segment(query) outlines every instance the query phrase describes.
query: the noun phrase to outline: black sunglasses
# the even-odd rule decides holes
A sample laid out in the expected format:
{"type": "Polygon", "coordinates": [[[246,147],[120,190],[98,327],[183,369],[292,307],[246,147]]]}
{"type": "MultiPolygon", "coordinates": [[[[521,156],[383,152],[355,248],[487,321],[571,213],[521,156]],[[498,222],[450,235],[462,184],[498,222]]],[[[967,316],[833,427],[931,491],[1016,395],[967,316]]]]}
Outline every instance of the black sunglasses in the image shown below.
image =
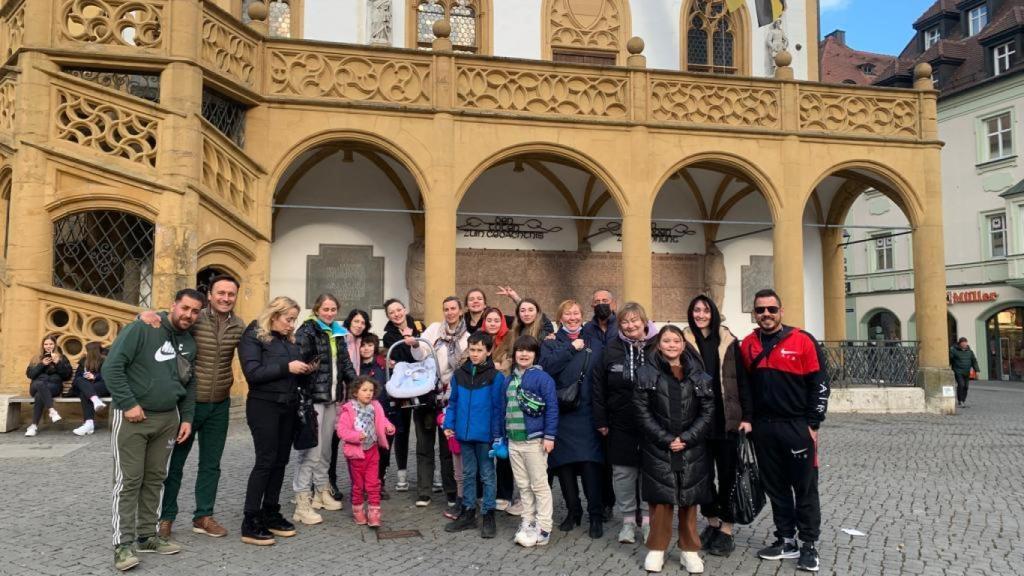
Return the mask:
{"type": "Polygon", "coordinates": [[[776,314],[780,311],[778,306],[757,306],[753,308],[757,314],[763,314],[767,312],[771,314],[776,314]]]}

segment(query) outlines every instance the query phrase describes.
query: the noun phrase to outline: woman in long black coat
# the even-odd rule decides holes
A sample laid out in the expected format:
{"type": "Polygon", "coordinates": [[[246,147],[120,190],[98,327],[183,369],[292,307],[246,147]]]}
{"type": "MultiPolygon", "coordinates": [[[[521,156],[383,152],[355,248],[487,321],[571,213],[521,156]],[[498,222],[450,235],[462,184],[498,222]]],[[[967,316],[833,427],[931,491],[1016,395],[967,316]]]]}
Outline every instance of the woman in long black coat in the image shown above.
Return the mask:
{"type": "Polygon", "coordinates": [[[624,521],[617,538],[620,543],[632,543],[636,541],[636,515],[638,507],[642,515],[645,541],[649,529],[647,504],[637,498],[640,467],[640,449],[641,433],[632,399],[636,388],[638,371],[646,362],[652,347],[656,330],[641,305],[630,301],[620,309],[617,316],[618,330],[616,337],[605,347],[593,370],[593,415],[595,427],[607,440],[607,458],[611,469],[616,505],[624,521]]]}
{"type": "Polygon", "coordinates": [[[704,371],[699,353],[685,342],[682,331],[677,326],[667,325],[656,335],[657,348],[650,356],[650,363],[640,368],[637,390],[633,398],[639,424],[642,429],[642,494],[651,507],[651,532],[647,544],[649,552],[645,561],[645,569],[656,572],[661,570],[672,533],[673,509],[678,506],[679,540],[684,568],[691,573],[703,573],[703,563],[698,553],[701,547],[696,525],[697,505],[711,499],[711,467],[706,445],[712,427],[714,402],[711,379],[704,371]]]}
{"type": "Polygon", "coordinates": [[[556,381],[557,389],[562,390],[578,385],[578,406],[570,411],[560,407],[559,420],[554,449],[548,456],[549,476],[557,478],[569,514],[558,527],[567,532],[581,524],[583,512],[579,486],[581,480],[586,498],[590,538],[603,537],[602,465],[604,458],[600,440],[593,420],[591,370],[601,352],[601,343],[589,337],[583,325],[581,306],[574,300],[565,300],[559,306],[557,316],[560,327],[553,338],[545,340],[542,345],[542,366],[556,381]]]}

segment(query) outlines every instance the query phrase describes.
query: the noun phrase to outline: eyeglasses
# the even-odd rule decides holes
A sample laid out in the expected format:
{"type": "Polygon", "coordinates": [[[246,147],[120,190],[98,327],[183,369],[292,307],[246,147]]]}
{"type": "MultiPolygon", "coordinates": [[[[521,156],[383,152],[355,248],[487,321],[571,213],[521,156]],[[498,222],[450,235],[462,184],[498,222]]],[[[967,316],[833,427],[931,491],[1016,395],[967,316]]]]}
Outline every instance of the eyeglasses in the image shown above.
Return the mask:
{"type": "Polygon", "coordinates": [[[757,315],[758,314],[770,313],[771,314],[777,314],[780,309],[778,306],[758,306],[753,308],[757,315]]]}

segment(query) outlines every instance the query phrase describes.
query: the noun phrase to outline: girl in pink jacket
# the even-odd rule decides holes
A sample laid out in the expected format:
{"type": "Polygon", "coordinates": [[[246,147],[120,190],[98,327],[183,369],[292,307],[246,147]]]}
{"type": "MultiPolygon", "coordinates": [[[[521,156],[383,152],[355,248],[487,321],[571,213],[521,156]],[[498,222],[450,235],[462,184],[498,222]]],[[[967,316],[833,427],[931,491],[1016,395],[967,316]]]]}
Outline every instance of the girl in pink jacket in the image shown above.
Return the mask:
{"type": "Polygon", "coordinates": [[[343,443],[343,453],[347,461],[351,483],[352,508],[354,520],[357,524],[379,527],[381,523],[380,494],[381,483],[378,475],[379,455],[378,447],[388,448],[387,435],[395,433],[395,428],[385,415],[382,405],[374,398],[377,392],[377,383],[369,376],[360,376],[352,383],[349,393],[350,400],[342,405],[336,425],[336,433],[343,443]],[[369,502],[368,514],[364,509],[364,491],[369,502]]]}

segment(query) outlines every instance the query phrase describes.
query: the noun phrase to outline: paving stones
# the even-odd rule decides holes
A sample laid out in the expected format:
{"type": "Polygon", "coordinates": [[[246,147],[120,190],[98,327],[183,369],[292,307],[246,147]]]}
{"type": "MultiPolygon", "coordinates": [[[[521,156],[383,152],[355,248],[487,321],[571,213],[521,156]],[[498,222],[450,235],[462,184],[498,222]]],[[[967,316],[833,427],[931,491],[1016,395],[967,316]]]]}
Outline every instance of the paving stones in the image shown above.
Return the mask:
{"type": "MultiPolygon", "coordinates": [[[[821,429],[822,540],[819,544],[822,574],[958,576],[966,574],[1009,575],[1024,571],[1022,520],[1024,516],[1024,388],[1002,383],[980,383],[972,386],[969,407],[953,417],[922,415],[831,415],[821,429]],[[856,528],[867,536],[847,536],[841,528],[856,528]]],[[[567,534],[556,530],[547,548],[521,549],[511,542],[520,519],[499,513],[498,538],[484,541],[476,531],[444,534],[443,497],[424,510],[413,506],[413,493],[396,493],[383,503],[385,531],[419,530],[421,537],[378,540],[371,529],[353,524],[348,503],[342,512],[323,512],[324,524],[298,527],[298,536],[279,540],[275,546],[258,549],[239,542],[242,502],[253,455],[247,426],[237,421],[232,426],[224,456],[216,516],[231,532],[217,540],[190,532],[196,453],[188,463],[173,537],[186,548],[176,556],[146,555],[134,573],[181,575],[185,574],[424,575],[594,576],[604,574],[642,574],[643,545],[619,545],[614,539],[619,519],[613,519],[599,542],[586,537],[586,524],[567,534]]],[[[45,431],[35,438],[25,438],[16,432],[0,436],[0,482],[4,520],[0,528],[0,575],[25,576],[38,574],[111,575],[110,514],[111,454],[106,429],[81,439],[66,431],[45,431]]],[[[753,553],[771,539],[770,513],[766,510],[752,526],[737,529],[735,553],[729,558],[706,557],[707,574],[795,575],[795,562],[761,562],[753,553]]],[[[680,573],[678,551],[672,550],[664,573],[680,573]]],[[[292,469],[288,468],[282,502],[288,515],[292,469]]],[[[556,524],[566,514],[556,485],[556,524]]]]}

